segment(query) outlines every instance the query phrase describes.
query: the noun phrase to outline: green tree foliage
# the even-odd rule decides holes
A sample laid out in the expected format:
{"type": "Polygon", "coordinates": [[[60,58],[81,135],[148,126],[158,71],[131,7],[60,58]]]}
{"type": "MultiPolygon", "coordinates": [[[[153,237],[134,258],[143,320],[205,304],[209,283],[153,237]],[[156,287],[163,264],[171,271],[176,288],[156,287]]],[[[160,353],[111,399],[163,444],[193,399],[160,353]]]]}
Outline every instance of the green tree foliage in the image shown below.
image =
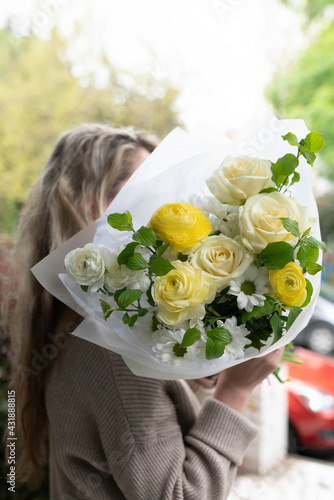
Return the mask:
{"type": "Polygon", "coordinates": [[[267,94],[277,113],[285,118],[303,118],[310,129],[317,130],[323,134],[327,145],[320,154],[323,162],[322,174],[334,181],[334,129],[333,125],[334,119],[334,21],[324,28],[312,44],[304,50],[290,66],[274,77],[273,82],[268,89],[267,94]]]}
{"type": "Polygon", "coordinates": [[[19,40],[9,29],[2,29],[0,33],[0,108],[1,112],[0,129],[0,214],[1,232],[11,229],[16,213],[39,174],[44,163],[51,152],[54,142],[61,132],[84,122],[107,123],[114,127],[125,126],[133,126],[153,132],[162,137],[180,123],[174,106],[180,92],[171,86],[169,82],[156,80],[151,74],[130,74],[113,67],[105,55],[101,54],[100,66],[104,74],[103,86],[96,84],[97,76],[92,73],[85,75],[84,81],[73,76],[73,68],[67,57],[68,42],[60,37],[54,29],[50,41],[44,41],[32,34],[19,40]]]}

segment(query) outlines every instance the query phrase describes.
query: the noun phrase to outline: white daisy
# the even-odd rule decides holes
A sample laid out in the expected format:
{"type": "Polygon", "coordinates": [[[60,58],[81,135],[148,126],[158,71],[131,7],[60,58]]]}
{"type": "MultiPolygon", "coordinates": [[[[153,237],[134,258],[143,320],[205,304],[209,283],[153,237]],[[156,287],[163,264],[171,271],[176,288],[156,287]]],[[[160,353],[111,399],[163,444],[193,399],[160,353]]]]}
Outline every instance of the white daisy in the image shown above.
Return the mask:
{"type": "Polygon", "coordinates": [[[156,355],[161,361],[162,363],[170,365],[177,366],[186,361],[193,361],[199,358],[200,351],[197,347],[198,341],[191,346],[186,348],[181,347],[181,343],[185,332],[185,330],[181,329],[173,331],[164,328],[154,333],[155,337],[158,341],[152,348],[156,355]]]}
{"type": "Polygon", "coordinates": [[[230,282],[229,294],[237,296],[237,302],[239,309],[243,309],[250,313],[253,310],[254,306],[263,306],[266,298],[265,294],[269,292],[268,283],[268,271],[265,267],[258,268],[251,266],[242,276],[235,279],[230,282]]]}
{"type": "Polygon", "coordinates": [[[224,327],[228,330],[232,337],[231,342],[225,346],[225,350],[224,353],[233,355],[237,358],[243,358],[245,354],[245,346],[251,344],[251,340],[245,337],[250,333],[244,325],[237,326],[237,318],[233,316],[224,322],[220,320],[217,321],[217,326],[224,327]]]}

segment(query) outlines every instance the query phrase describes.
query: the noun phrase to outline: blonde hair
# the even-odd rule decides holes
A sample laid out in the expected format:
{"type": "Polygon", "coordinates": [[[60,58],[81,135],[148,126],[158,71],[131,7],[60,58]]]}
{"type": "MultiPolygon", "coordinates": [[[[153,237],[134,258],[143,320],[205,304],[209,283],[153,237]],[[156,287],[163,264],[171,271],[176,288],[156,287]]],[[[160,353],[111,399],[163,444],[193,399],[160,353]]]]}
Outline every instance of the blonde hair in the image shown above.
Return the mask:
{"type": "Polygon", "coordinates": [[[47,437],[47,418],[44,393],[46,376],[52,364],[48,362],[46,367],[36,370],[36,362],[46,344],[50,345],[50,335],[60,317],[68,312],[66,307],[49,294],[32,275],[30,268],[94,219],[100,216],[107,207],[108,203],[117,193],[120,187],[133,171],[133,163],[140,148],[144,148],[150,152],[157,146],[157,139],[149,134],[129,129],[112,129],[106,125],[86,124],[62,134],[57,142],[40,178],[33,188],[20,218],[13,257],[13,263],[16,286],[16,304],[10,323],[13,358],[13,372],[11,388],[15,390],[17,409],[16,432],[19,446],[16,467],[16,478],[37,487],[41,482],[46,461],[45,444],[47,437]]]}

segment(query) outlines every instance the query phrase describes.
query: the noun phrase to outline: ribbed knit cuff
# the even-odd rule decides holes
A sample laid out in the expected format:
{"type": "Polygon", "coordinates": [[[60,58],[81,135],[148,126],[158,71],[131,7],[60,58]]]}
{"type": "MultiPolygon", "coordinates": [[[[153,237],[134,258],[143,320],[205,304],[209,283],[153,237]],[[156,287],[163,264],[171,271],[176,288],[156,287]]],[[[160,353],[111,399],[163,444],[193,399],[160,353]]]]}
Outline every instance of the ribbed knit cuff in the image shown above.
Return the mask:
{"type": "Polygon", "coordinates": [[[223,403],[213,398],[208,398],[204,403],[203,407],[195,424],[188,435],[196,438],[206,443],[215,450],[228,458],[237,465],[241,464],[245,452],[252,440],[256,437],[258,430],[256,426],[243,416],[223,403]]]}

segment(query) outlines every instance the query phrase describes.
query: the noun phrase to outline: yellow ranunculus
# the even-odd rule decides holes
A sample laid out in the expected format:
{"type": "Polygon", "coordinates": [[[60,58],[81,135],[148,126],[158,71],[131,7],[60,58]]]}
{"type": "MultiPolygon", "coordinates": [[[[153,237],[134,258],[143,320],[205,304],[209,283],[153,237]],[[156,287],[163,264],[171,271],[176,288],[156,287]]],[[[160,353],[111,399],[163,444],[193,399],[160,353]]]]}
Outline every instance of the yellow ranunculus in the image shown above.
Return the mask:
{"type": "Polygon", "coordinates": [[[158,314],[158,318],[165,323],[169,325],[177,325],[188,319],[196,319],[204,316],[205,312],[205,308],[204,303],[209,303],[214,300],[216,292],[216,283],[214,279],[199,269],[194,269],[188,262],[175,261],[171,264],[176,268],[165,275],[166,276],[157,277],[151,289],[153,299],[159,308],[158,314]]]}
{"type": "Polygon", "coordinates": [[[157,209],[152,216],[148,226],[154,230],[158,237],[170,245],[171,251],[175,250],[182,253],[187,254],[194,250],[206,239],[212,228],[210,221],[200,209],[188,203],[168,203],[157,209]]]}
{"type": "Polygon", "coordinates": [[[275,295],[278,297],[281,302],[288,306],[302,306],[307,297],[306,285],[306,281],[301,269],[300,266],[293,262],[290,262],[283,268],[279,270],[270,270],[269,275],[270,283],[275,295]]]}

